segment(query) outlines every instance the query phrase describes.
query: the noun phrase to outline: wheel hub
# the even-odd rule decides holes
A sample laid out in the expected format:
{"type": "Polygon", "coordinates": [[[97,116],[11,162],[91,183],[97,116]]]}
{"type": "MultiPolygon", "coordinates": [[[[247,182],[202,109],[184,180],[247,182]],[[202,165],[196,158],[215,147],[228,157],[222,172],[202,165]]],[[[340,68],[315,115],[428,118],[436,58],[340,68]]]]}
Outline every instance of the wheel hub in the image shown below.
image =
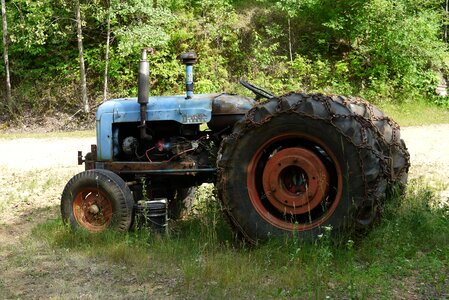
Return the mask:
{"type": "Polygon", "coordinates": [[[95,204],[91,205],[89,208],[89,212],[92,214],[98,214],[99,212],[99,207],[95,204]]]}
{"type": "Polygon", "coordinates": [[[328,190],[329,184],[329,176],[325,166],[315,153],[309,150],[302,148],[288,148],[277,152],[270,157],[264,169],[262,179],[264,191],[269,202],[280,212],[286,214],[302,214],[308,212],[317,206],[322,201],[328,190]]]}
{"type": "Polygon", "coordinates": [[[89,189],[78,194],[74,201],[73,206],[74,215],[78,223],[86,229],[90,231],[95,232],[102,231],[107,228],[110,223],[112,219],[112,203],[101,191],[89,189]]]}

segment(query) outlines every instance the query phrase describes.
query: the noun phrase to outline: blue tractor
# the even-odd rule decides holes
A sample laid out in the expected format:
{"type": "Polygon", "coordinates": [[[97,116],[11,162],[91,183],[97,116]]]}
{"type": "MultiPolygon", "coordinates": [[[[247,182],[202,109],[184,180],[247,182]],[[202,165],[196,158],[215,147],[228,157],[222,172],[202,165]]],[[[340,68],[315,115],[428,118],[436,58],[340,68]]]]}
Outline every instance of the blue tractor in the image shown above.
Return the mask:
{"type": "Polygon", "coordinates": [[[194,52],[182,54],[181,58],[186,67],[186,95],[149,97],[149,49],[143,49],[139,67],[138,98],[112,99],[102,104],[96,112],[96,126],[97,142],[86,155],[78,153],[78,164],[84,163],[86,170],[74,176],[66,185],[61,198],[62,220],[73,228],[97,233],[108,229],[127,231],[141,220],[165,229],[168,219],[178,219],[190,205],[192,188],[204,183],[214,183],[223,210],[237,234],[251,243],[265,240],[269,236],[282,236],[295,232],[299,238],[309,238],[319,235],[325,226],[331,226],[334,233],[369,228],[379,216],[389,193],[396,187],[402,188],[406,182],[409,166],[409,155],[400,134],[399,126],[374,106],[358,98],[315,94],[293,93],[278,96],[244,81],[240,83],[255,94],[254,98],[224,93],[197,95],[193,93],[193,66],[198,59],[194,52]]]}

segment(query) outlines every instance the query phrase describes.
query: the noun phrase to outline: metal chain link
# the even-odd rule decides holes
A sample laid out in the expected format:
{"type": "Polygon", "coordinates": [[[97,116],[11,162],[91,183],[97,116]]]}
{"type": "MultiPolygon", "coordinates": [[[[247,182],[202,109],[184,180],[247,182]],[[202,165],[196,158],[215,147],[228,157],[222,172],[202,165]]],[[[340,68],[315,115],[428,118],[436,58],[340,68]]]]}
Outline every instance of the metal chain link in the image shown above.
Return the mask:
{"type": "MultiPolygon", "coordinates": [[[[371,205],[382,208],[382,196],[375,193],[381,184],[385,181],[390,184],[400,182],[401,178],[407,173],[410,165],[410,156],[405,146],[401,142],[399,135],[400,128],[398,124],[388,117],[384,115],[380,116],[375,116],[373,105],[364,100],[359,98],[337,96],[341,103],[335,100],[330,96],[325,96],[321,94],[298,94],[298,101],[290,105],[290,108],[282,110],[283,103],[289,103],[288,98],[296,93],[289,93],[276,99],[277,104],[274,112],[268,112],[267,115],[256,121],[255,115],[260,106],[256,106],[248,112],[243,127],[236,131],[226,138],[226,143],[235,145],[241,137],[250,129],[261,126],[269,122],[272,118],[282,114],[289,113],[296,114],[300,116],[325,122],[334,128],[343,137],[356,148],[361,169],[365,188],[365,200],[372,199],[371,205]],[[366,178],[363,157],[363,151],[369,151],[379,161],[381,173],[373,182],[369,183],[366,178]],[[352,119],[360,125],[360,134],[362,138],[361,143],[353,140],[343,129],[339,127],[336,121],[342,119],[352,119]],[[321,102],[327,113],[327,117],[310,114],[300,110],[300,105],[307,101],[321,102]],[[400,153],[404,160],[404,163],[398,171],[394,173],[392,153],[400,153]],[[387,140],[383,132],[376,126],[375,122],[390,126],[392,134],[391,141],[387,140]],[[382,149],[376,149],[368,142],[368,132],[372,132],[374,136],[382,149]],[[348,110],[348,114],[337,114],[334,110],[332,105],[336,103],[343,106],[348,110]],[[357,114],[351,107],[351,105],[362,107],[365,115],[357,114]]],[[[232,214],[228,214],[232,219],[232,214]]]]}

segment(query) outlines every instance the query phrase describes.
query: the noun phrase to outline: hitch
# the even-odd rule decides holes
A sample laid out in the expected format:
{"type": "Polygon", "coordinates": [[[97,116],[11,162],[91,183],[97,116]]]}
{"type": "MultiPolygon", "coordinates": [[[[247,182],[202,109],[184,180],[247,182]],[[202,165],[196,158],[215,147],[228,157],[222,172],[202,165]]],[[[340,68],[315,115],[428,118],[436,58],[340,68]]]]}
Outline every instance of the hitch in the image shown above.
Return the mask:
{"type": "Polygon", "coordinates": [[[91,151],[86,154],[83,160],[83,156],[82,151],[78,151],[77,159],[78,163],[78,165],[83,165],[81,164],[85,163],[85,170],[94,169],[95,167],[95,162],[97,159],[97,145],[93,144],[91,146],[91,151]]]}

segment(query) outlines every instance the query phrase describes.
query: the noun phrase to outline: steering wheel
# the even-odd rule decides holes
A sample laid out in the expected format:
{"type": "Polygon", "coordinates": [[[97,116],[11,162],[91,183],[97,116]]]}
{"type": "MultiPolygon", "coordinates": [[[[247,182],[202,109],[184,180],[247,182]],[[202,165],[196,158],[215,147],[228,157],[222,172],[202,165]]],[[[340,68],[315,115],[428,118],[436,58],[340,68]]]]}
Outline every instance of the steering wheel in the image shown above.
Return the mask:
{"type": "Polygon", "coordinates": [[[248,82],[241,79],[239,80],[240,84],[244,86],[246,88],[250,90],[256,95],[255,100],[258,100],[262,98],[271,99],[275,97],[273,94],[267,91],[248,82]]]}

